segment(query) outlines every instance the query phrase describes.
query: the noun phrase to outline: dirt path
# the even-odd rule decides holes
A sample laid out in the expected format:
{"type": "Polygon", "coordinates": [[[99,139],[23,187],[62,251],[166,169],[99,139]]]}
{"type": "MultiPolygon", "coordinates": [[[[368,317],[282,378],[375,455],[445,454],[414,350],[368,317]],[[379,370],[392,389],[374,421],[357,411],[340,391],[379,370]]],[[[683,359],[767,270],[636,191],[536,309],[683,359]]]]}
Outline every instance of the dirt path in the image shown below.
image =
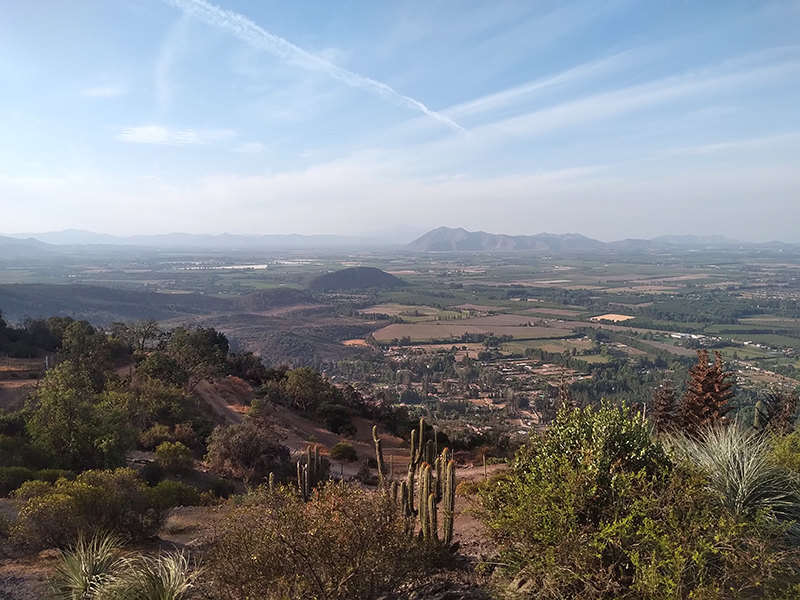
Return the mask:
{"type": "Polygon", "coordinates": [[[247,408],[255,396],[251,386],[237,377],[229,376],[217,381],[202,381],[194,388],[194,393],[211,408],[214,413],[227,423],[232,424],[242,423],[247,408]]]}

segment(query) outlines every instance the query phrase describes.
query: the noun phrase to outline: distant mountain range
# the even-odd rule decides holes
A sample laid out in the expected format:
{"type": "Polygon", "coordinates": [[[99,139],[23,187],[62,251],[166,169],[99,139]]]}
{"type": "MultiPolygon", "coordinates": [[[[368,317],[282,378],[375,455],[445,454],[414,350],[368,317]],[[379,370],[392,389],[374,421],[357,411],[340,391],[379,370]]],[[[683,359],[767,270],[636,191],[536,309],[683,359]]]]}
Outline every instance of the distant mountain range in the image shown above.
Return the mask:
{"type": "Polygon", "coordinates": [[[342,246],[359,246],[376,245],[380,243],[373,239],[331,235],[312,235],[308,236],[296,234],[278,235],[236,235],[228,234],[212,235],[177,233],[150,235],[139,235],[123,237],[71,229],[57,232],[23,234],[7,236],[6,240],[16,239],[21,242],[36,241],[52,246],[130,246],[160,248],[207,249],[295,248],[320,248],[342,246]]]}
{"type": "Polygon", "coordinates": [[[394,228],[373,237],[353,237],[333,235],[238,235],[230,234],[210,235],[179,233],[122,237],[72,229],[56,232],[0,236],[0,256],[45,256],[66,250],[81,251],[123,251],[127,248],[198,250],[222,250],[373,248],[390,248],[424,252],[447,252],[458,251],[543,252],[652,251],[674,249],[742,248],[789,249],[800,250],[800,244],[787,244],[777,241],[757,244],[728,239],[721,235],[703,236],[688,235],[676,236],[662,236],[651,239],[628,239],[606,243],[578,234],[554,234],[520,235],[492,234],[480,231],[471,233],[462,228],[439,227],[406,244],[415,232],[408,228],[394,228]]]}
{"type": "Polygon", "coordinates": [[[782,242],[748,243],[730,239],[720,235],[704,236],[689,235],[675,236],[666,235],[650,239],[628,239],[606,243],[578,234],[555,234],[543,233],[535,235],[518,235],[492,234],[480,231],[471,233],[462,228],[441,227],[427,233],[406,246],[408,250],[424,252],[473,251],[484,251],[573,252],[614,251],[620,252],[677,249],[697,249],[749,247],[780,249],[800,249],[800,245],[786,244],[782,242]]]}

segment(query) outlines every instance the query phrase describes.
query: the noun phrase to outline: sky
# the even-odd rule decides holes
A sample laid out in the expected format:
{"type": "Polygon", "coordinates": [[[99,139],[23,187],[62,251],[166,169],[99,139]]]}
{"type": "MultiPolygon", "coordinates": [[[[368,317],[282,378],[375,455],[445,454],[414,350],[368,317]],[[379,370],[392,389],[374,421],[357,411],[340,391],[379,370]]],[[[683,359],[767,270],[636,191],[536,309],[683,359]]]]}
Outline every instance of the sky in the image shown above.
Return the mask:
{"type": "Polygon", "coordinates": [[[43,232],[73,228],[118,235],[167,233],[302,234],[382,235],[445,226],[508,234],[579,233],[605,241],[673,234],[721,234],[741,240],[800,242],[800,1],[710,0],[460,1],[202,0],[0,0],[0,233],[43,232]]]}

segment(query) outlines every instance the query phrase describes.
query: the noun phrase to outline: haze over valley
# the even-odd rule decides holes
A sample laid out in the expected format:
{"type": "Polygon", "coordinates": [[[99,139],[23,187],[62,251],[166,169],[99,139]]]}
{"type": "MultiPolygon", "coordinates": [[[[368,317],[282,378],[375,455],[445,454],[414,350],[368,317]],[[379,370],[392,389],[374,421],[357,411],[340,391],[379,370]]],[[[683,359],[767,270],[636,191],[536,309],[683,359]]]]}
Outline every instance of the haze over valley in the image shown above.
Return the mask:
{"type": "Polygon", "coordinates": [[[786,600],[800,596],[800,1],[671,2],[569,0],[448,2],[256,2],[252,0],[0,1],[0,600],[561,600],[786,600]]]}

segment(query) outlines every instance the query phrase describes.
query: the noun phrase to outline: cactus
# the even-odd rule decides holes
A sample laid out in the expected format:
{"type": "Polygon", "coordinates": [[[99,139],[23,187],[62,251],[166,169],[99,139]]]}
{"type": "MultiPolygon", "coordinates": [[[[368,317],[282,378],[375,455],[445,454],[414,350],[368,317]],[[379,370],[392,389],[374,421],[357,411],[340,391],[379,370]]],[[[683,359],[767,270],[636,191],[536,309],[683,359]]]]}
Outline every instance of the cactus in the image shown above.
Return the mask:
{"type": "Polygon", "coordinates": [[[435,448],[435,444],[433,440],[429,439],[425,446],[425,450],[424,461],[430,464],[434,464],[436,459],[435,448]]]}
{"type": "Polygon", "coordinates": [[[376,450],[376,455],[378,475],[380,485],[383,485],[385,480],[385,466],[382,448],[382,442],[379,438],[377,425],[374,425],[372,431],[372,435],[376,450]]]}
{"type": "Polygon", "coordinates": [[[437,457],[435,463],[436,476],[435,487],[434,492],[438,503],[442,498],[442,493],[443,473],[445,462],[445,454],[443,451],[442,455],[437,457]]]}
{"type": "Polygon", "coordinates": [[[434,493],[429,493],[426,512],[426,517],[428,521],[428,534],[427,541],[432,542],[439,542],[438,534],[437,511],[437,507],[436,498],[434,493]]]}
{"type": "Polygon", "coordinates": [[[419,518],[423,539],[430,540],[432,535],[430,528],[431,522],[428,513],[430,506],[428,499],[431,493],[432,483],[431,469],[429,464],[423,463],[420,473],[419,490],[419,518]]]}
{"type": "Polygon", "coordinates": [[[312,447],[309,445],[306,452],[306,462],[304,465],[299,459],[297,463],[297,486],[304,500],[309,500],[314,489],[321,481],[324,469],[323,464],[323,459],[319,453],[319,447],[315,445],[312,453],[312,447]]]}
{"type": "Polygon", "coordinates": [[[410,515],[415,513],[414,502],[415,476],[419,468],[422,456],[422,446],[424,438],[424,418],[420,418],[419,435],[416,430],[411,430],[411,444],[407,478],[408,495],[406,512],[410,515]]]}
{"type": "Polygon", "coordinates": [[[455,468],[455,464],[453,460],[447,462],[445,479],[443,487],[443,499],[444,503],[443,508],[443,543],[449,547],[452,541],[455,506],[455,491],[456,487],[455,468]]]}
{"type": "Polygon", "coordinates": [[[305,492],[306,488],[305,481],[305,469],[299,460],[296,465],[297,469],[297,483],[298,491],[305,497],[305,492]]]}
{"type": "Polygon", "coordinates": [[[405,481],[401,481],[400,486],[400,500],[403,511],[403,516],[407,519],[413,515],[409,511],[409,503],[408,498],[409,494],[407,482],[405,481]]]}
{"type": "Polygon", "coordinates": [[[763,402],[760,400],[758,400],[755,406],[754,417],[753,425],[754,429],[759,430],[762,428],[762,414],[764,409],[763,406],[763,402]]]}
{"type": "Polygon", "coordinates": [[[269,474],[268,481],[268,486],[271,491],[274,490],[275,485],[275,481],[274,472],[270,472],[269,474]]]}
{"type": "MultiPolygon", "coordinates": [[[[392,481],[387,488],[395,501],[399,503],[405,517],[411,520],[409,532],[414,532],[415,527],[414,523],[418,520],[420,528],[420,537],[427,542],[444,544],[449,547],[452,541],[455,512],[455,490],[456,486],[455,467],[451,451],[446,447],[437,455],[437,443],[432,439],[424,440],[424,419],[420,419],[420,428],[411,431],[411,450],[407,478],[399,483],[392,481]],[[438,521],[439,503],[442,503],[442,537],[439,536],[438,521]],[[419,496],[418,511],[414,507],[414,500],[415,490],[419,496]]],[[[377,438],[377,429],[373,428],[373,435],[379,467],[379,475],[386,472],[377,438]]]]}

